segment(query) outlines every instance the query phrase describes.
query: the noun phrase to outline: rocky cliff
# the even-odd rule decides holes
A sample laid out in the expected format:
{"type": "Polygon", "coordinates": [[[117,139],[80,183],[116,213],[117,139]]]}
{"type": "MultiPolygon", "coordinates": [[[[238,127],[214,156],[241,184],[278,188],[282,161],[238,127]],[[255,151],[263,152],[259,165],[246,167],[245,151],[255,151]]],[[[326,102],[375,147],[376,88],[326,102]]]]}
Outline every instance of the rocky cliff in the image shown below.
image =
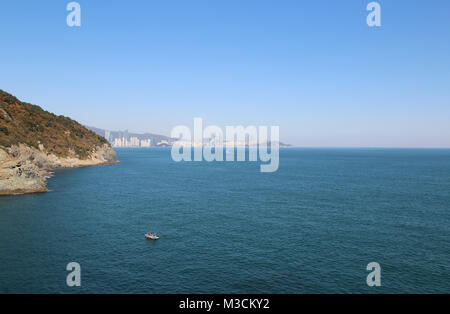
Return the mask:
{"type": "Polygon", "coordinates": [[[50,170],[58,168],[71,168],[107,164],[115,162],[115,153],[107,141],[70,118],[55,115],[44,110],[37,106],[22,102],[10,94],[0,90],[0,195],[23,193],[47,192],[46,183],[47,177],[51,175],[50,170]]]}

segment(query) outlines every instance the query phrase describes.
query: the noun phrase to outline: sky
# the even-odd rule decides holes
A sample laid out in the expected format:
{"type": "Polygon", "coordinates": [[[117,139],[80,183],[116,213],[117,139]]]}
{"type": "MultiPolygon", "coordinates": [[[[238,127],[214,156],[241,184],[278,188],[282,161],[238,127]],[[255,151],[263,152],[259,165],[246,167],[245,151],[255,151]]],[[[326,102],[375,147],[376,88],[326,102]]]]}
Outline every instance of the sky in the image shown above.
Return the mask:
{"type": "Polygon", "coordinates": [[[180,125],[193,126],[194,117],[202,117],[205,125],[278,125],[281,141],[297,146],[316,147],[450,147],[450,0],[381,0],[381,27],[369,27],[366,22],[368,0],[177,0],[78,0],[81,7],[81,27],[68,27],[66,23],[68,0],[0,0],[0,88],[23,100],[40,106],[59,115],[69,116],[83,124],[111,130],[125,130],[169,135],[173,127],[180,125]]]}

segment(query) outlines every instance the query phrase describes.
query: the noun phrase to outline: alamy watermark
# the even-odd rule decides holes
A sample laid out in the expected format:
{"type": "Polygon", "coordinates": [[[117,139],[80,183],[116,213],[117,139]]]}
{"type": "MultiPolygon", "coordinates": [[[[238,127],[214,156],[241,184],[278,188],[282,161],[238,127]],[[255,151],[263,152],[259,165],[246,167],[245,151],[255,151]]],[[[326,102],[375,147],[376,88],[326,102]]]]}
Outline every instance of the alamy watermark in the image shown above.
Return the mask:
{"type": "Polygon", "coordinates": [[[171,154],[173,160],[177,162],[184,161],[207,161],[209,162],[216,161],[220,162],[225,161],[230,162],[239,161],[261,162],[260,172],[274,172],[278,170],[279,166],[279,126],[258,126],[249,126],[245,127],[241,126],[226,126],[225,130],[225,134],[220,127],[213,125],[207,127],[203,130],[203,120],[195,117],[193,133],[189,127],[183,125],[177,126],[171,131],[171,137],[177,140],[173,144],[171,154]]]}
{"type": "Polygon", "coordinates": [[[72,262],[68,264],[67,263],[66,270],[71,272],[66,276],[66,282],[67,286],[72,287],[80,287],[81,285],[81,268],[80,264],[75,262],[72,262]]]}
{"type": "MultiPolygon", "coordinates": [[[[373,1],[368,3],[365,10],[370,11],[366,19],[367,25],[370,27],[381,27],[381,6],[379,2],[373,1]]],[[[70,12],[67,16],[66,22],[69,27],[75,27],[73,26],[81,27],[81,6],[78,2],[72,1],[66,5],[66,10],[70,12]]]]}
{"type": "Polygon", "coordinates": [[[71,2],[67,4],[66,9],[66,10],[71,12],[67,15],[67,17],[66,22],[69,27],[73,27],[75,26],[80,27],[81,25],[81,7],[79,3],[77,2],[71,2]]]}
{"type": "MultiPolygon", "coordinates": [[[[66,283],[68,287],[81,287],[81,267],[79,263],[75,262],[71,262],[66,266],[66,270],[70,272],[66,278],[66,283]]],[[[372,262],[367,265],[366,270],[371,272],[366,276],[366,282],[369,287],[381,287],[381,267],[379,263],[375,262],[372,262]]]]}
{"type": "Polygon", "coordinates": [[[366,279],[366,282],[369,287],[380,287],[381,285],[381,267],[379,263],[376,262],[372,262],[367,265],[366,269],[367,271],[371,271],[368,275],[366,279]]]}
{"type": "Polygon", "coordinates": [[[377,2],[371,2],[367,5],[366,10],[371,12],[369,14],[367,17],[366,21],[368,26],[371,27],[381,27],[381,5],[377,2]]]}

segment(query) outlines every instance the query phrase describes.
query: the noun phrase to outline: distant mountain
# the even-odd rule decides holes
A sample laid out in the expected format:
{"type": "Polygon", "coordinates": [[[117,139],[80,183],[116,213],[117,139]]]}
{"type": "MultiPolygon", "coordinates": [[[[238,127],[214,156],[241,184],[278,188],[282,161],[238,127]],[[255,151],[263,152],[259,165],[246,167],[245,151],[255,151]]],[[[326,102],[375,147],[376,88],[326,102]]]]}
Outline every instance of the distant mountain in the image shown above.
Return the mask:
{"type": "MultiPolygon", "coordinates": [[[[286,144],[282,142],[278,142],[279,147],[282,148],[290,148],[293,146],[290,144],[286,144]]],[[[269,146],[273,145],[272,144],[269,140],[268,145],[269,146]]],[[[275,141],[274,143],[276,143],[275,141]]]]}

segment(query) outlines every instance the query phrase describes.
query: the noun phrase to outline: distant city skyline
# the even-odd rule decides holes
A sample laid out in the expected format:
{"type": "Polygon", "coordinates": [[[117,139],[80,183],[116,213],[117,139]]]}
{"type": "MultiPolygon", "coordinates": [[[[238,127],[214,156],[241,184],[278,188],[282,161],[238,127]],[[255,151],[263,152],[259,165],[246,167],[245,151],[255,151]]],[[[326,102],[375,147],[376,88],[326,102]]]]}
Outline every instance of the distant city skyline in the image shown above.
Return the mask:
{"type": "Polygon", "coordinates": [[[205,123],[224,127],[228,125],[276,125],[280,127],[280,141],[296,146],[317,147],[450,147],[450,34],[450,1],[381,1],[381,27],[369,27],[366,22],[368,0],[333,1],[329,0],[307,1],[290,0],[208,1],[204,0],[167,2],[136,0],[132,2],[78,1],[82,7],[81,27],[67,27],[67,0],[32,1],[17,0],[1,3],[0,8],[0,32],[4,49],[0,50],[0,88],[56,114],[68,116],[84,124],[111,130],[128,130],[138,133],[152,132],[168,136],[175,125],[191,125],[193,117],[203,117],[205,123]]]}
{"type": "MultiPolygon", "coordinates": [[[[208,138],[204,138],[200,141],[194,138],[190,141],[168,137],[161,135],[148,133],[140,134],[132,133],[127,130],[123,131],[111,131],[87,126],[88,129],[103,137],[115,148],[139,148],[162,147],[171,147],[176,141],[178,146],[183,147],[191,146],[194,147],[206,147],[223,146],[232,145],[237,148],[241,147],[256,147],[262,145],[271,145],[272,141],[268,140],[259,140],[251,139],[251,135],[249,134],[243,139],[239,139],[237,135],[234,140],[228,141],[222,137],[218,138],[215,136],[208,138]]],[[[275,141],[280,148],[292,147],[290,144],[275,141]]]]}
{"type": "Polygon", "coordinates": [[[166,136],[157,134],[149,133],[140,134],[129,132],[128,130],[120,131],[105,130],[90,126],[85,126],[90,130],[103,137],[114,147],[119,148],[123,147],[126,148],[133,148],[140,147],[144,148],[153,147],[169,146],[170,139],[166,136]]]}
{"type": "Polygon", "coordinates": [[[115,141],[110,141],[113,147],[151,147],[151,140],[149,139],[145,140],[141,140],[135,137],[131,137],[130,139],[126,139],[125,137],[121,138],[117,138],[113,140],[115,141]]]}

